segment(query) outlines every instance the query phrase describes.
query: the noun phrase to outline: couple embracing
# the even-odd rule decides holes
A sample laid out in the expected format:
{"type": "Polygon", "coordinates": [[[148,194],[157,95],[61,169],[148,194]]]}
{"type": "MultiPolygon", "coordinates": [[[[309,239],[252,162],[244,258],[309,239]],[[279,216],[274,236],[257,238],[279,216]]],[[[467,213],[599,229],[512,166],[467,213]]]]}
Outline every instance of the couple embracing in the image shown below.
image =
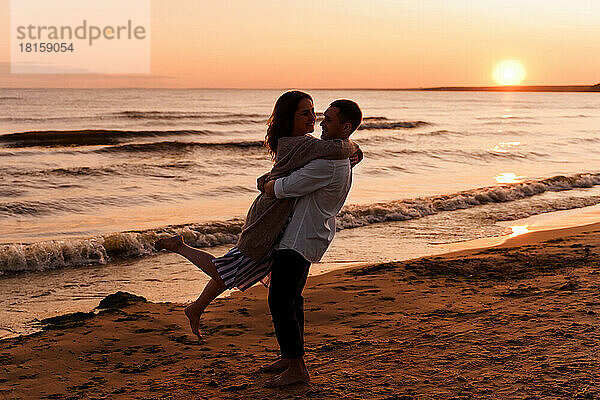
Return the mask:
{"type": "Polygon", "coordinates": [[[165,249],[182,255],[211,277],[199,298],[185,309],[193,333],[199,336],[199,320],[206,307],[224,291],[235,287],[243,291],[261,280],[268,283],[269,291],[268,300],[276,335],[280,348],[280,358],[261,370],[280,373],[266,383],[272,387],[307,382],[311,379],[304,361],[304,317],[302,292],[305,285],[311,263],[319,261],[332,241],[336,230],[335,217],[344,204],[352,183],[352,167],[362,160],[362,152],[349,138],[361,123],[362,114],[358,105],[350,100],[335,100],[323,114],[321,141],[308,133],[314,132],[316,116],[311,95],[300,91],[289,91],[279,97],[269,118],[265,144],[274,162],[272,170],[256,180],[261,193],[252,204],[235,247],[222,257],[215,257],[209,253],[186,245],[181,236],[162,239],[155,243],[156,250],[165,249]]]}

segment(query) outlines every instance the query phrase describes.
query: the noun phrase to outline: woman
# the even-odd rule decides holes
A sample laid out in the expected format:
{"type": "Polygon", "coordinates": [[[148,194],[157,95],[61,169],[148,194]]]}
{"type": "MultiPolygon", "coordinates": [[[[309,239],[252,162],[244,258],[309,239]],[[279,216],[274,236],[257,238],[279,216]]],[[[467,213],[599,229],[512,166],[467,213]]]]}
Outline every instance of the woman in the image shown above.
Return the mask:
{"type": "MultiPolygon", "coordinates": [[[[243,291],[268,275],[273,261],[272,249],[284,227],[293,210],[294,199],[277,199],[261,193],[252,204],[236,246],[223,256],[217,258],[209,253],[186,245],[180,235],[159,240],[155,244],[156,250],[165,249],[182,255],[210,276],[210,280],[197,300],[185,309],[193,333],[200,337],[198,329],[200,316],[211,302],[225,290],[236,287],[243,291]]],[[[362,154],[356,145],[348,140],[335,140],[325,141],[317,139],[307,134],[314,131],[316,117],[311,96],[301,91],[290,91],[283,94],[277,101],[268,122],[265,144],[275,163],[273,169],[258,179],[259,189],[265,180],[275,179],[285,176],[309,162],[317,158],[344,159],[356,154],[354,164],[362,159],[362,154]]]]}

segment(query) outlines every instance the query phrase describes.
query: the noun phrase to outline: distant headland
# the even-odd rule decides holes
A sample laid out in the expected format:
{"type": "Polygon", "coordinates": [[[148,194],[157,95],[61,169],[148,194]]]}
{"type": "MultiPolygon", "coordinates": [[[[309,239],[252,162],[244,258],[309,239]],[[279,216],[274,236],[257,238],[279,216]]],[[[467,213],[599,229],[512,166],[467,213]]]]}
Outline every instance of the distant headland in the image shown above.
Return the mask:
{"type": "Polygon", "coordinates": [[[429,88],[407,89],[410,90],[433,91],[485,91],[508,92],[600,92],[600,83],[592,86],[584,85],[561,86],[557,85],[543,86],[498,86],[476,87],[459,86],[455,87],[435,87],[429,88]]]}

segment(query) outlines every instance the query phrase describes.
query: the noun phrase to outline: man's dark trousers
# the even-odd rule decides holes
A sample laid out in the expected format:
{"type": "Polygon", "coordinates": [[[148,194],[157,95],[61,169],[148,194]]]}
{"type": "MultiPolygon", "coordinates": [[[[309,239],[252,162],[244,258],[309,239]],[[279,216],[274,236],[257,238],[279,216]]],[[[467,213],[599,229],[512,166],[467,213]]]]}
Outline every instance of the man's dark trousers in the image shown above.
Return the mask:
{"type": "Polygon", "coordinates": [[[307,280],[310,264],[303,256],[294,250],[283,249],[274,251],[274,263],[272,268],[268,299],[276,335],[281,351],[281,357],[285,359],[301,358],[304,354],[304,316],[302,292],[307,280]]]}

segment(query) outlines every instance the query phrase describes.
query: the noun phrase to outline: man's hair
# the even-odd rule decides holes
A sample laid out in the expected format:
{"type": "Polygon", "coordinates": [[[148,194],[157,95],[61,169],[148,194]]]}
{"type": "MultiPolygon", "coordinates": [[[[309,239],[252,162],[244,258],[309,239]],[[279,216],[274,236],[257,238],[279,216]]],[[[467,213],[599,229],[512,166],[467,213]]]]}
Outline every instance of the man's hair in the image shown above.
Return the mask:
{"type": "Polygon", "coordinates": [[[339,109],[338,118],[341,123],[350,123],[352,128],[351,134],[357,129],[361,123],[362,119],[362,113],[357,103],[351,100],[345,99],[339,99],[331,103],[330,106],[335,107],[339,109]]]}

